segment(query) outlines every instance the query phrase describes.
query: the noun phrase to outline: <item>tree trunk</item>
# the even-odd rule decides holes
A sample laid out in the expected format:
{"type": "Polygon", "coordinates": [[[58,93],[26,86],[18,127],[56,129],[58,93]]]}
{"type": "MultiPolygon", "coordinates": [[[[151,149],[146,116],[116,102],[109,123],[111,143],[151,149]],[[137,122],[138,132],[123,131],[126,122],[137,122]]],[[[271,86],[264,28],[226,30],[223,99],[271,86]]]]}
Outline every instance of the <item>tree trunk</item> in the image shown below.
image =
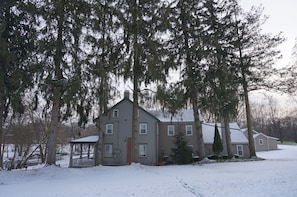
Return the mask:
{"type": "Polygon", "coordinates": [[[138,0],[134,0],[133,22],[135,29],[133,32],[134,33],[133,38],[134,59],[133,64],[133,101],[132,122],[132,137],[131,142],[132,146],[131,151],[131,161],[137,163],[138,163],[138,106],[139,108],[138,100],[139,82],[139,78],[142,73],[139,72],[141,72],[139,60],[139,51],[138,36],[139,32],[138,17],[138,0]]]}
{"type": "Polygon", "coordinates": [[[103,144],[104,146],[103,141],[103,134],[104,130],[103,129],[103,125],[102,125],[103,123],[102,118],[103,114],[101,110],[100,109],[100,114],[98,120],[98,133],[99,139],[97,149],[98,147],[97,154],[97,160],[95,164],[95,165],[102,164],[103,164],[103,148],[104,150],[103,144]]]}
{"type": "Polygon", "coordinates": [[[192,98],[193,111],[195,124],[196,133],[198,149],[199,160],[204,160],[202,159],[206,158],[205,149],[204,141],[203,138],[202,125],[201,121],[199,117],[200,116],[199,111],[197,99],[197,93],[193,93],[192,98]]]}
{"type": "Polygon", "coordinates": [[[54,165],[56,162],[56,134],[58,122],[58,119],[60,111],[60,97],[58,91],[59,90],[56,90],[54,95],[53,106],[51,117],[50,130],[48,142],[48,148],[47,159],[46,164],[50,165],[54,165]]]}
{"type": "Polygon", "coordinates": [[[133,100],[133,104],[132,121],[132,139],[131,145],[132,143],[132,147],[131,152],[132,150],[131,157],[132,157],[131,160],[133,162],[138,163],[138,82],[136,77],[134,76],[134,83],[133,100]]]}
{"type": "Polygon", "coordinates": [[[1,89],[0,94],[0,169],[3,168],[3,162],[4,146],[4,140],[3,123],[4,108],[3,97],[3,93],[1,89]]]}
{"type": "Polygon", "coordinates": [[[224,132],[225,136],[226,145],[228,157],[229,159],[233,158],[234,154],[232,147],[231,136],[230,130],[229,119],[228,117],[223,117],[222,120],[223,124],[222,125],[222,132],[224,132]]]}
{"type": "Polygon", "coordinates": [[[250,157],[256,157],[255,145],[254,142],[252,126],[251,116],[251,112],[249,100],[247,87],[247,83],[245,80],[243,83],[244,95],[246,111],[247,126],[248,134],[249,145],[250,157]]]}
{"type": "Polygon", "coordinates": [[[60,103],[62,90],[61,87],[63,85],[62,82],[63,77],[61,68],[62,56],[62,48],[63,43],[62,41],[63,37],[63,33],[64,11],[64,0],[62,0],[58,3],[57,7],[58,23],[58,35],[56,43],[56,53],[54,57],[54,62],[55,79],[53,80],[54,84],[52,84],[53,86],[53,104],[51,116],[50,130],[48,144],[47,164],[52,165],[56,163],[56,135],[60,112],[60,103]]]}

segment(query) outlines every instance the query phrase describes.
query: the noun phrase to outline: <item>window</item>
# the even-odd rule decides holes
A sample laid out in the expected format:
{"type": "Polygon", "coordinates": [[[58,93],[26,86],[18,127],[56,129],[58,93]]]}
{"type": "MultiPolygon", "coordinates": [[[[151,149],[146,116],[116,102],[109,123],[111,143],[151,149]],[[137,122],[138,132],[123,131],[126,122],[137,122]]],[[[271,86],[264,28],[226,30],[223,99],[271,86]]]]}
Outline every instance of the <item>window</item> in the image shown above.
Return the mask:
{"type": "Polygon", "coordinates": [[[237,155],[239,156],[243,156],[243,145],[237,145],[237,155]]]}
{"type": "Polygon", "coordinates": [[[139,134],[147,134],[147,123],[140,123],[139,126],[139,134]]]}
{"type": "Polygon", "coordinates": [[[168,125],[168,136],[174,136],[175,134],[174,129],[174,125],[168,125]]]}
{"type": "Polygon", "coordinates": [[[104,144],[104,157],[112,157],[112,144],[104,144]]]}
{"type": "Polygon", "coordinates": [[[259,139],[259,144],[261,145],[265,144],[264,143],[263,139],[259,139]]]}
{"type": "Polygon", "coordinates": [[[193,134],[192,129],[192,125],[186,125],[185,127],[186,131],[186,135],[192,135],[193,134]]]}
{"type": "Polygon", "coordinates": [[[147,144],[139,144],[139,157],[146,157],[147,155],[147,144]]]}
{"type": "Polygon", "coordinates": [[[113,112],[113,118],[118,118],[119,116],[119,109],[114,109],[113,112]]]}
{"type": "Polygon", "coordinates": [[[105,134],[113,134],[113,124],[106,124],[106,127],[105,134]]]}

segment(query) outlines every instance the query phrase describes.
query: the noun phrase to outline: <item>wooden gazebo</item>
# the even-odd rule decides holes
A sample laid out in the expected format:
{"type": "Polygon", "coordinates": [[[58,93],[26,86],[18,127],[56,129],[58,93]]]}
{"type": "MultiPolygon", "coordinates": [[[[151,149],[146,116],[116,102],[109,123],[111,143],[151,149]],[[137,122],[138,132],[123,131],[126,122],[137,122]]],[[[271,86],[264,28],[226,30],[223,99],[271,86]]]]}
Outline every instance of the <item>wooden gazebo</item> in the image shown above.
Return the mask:
{"type": "Polygon", "coordinates": [[[70,152],[70,158],[69,167],[87,167],[96,166],[98,146],[99,136],[95,135],[94,136],[90,136],[72,140],[70,142],[71,149],[70,152]]]}

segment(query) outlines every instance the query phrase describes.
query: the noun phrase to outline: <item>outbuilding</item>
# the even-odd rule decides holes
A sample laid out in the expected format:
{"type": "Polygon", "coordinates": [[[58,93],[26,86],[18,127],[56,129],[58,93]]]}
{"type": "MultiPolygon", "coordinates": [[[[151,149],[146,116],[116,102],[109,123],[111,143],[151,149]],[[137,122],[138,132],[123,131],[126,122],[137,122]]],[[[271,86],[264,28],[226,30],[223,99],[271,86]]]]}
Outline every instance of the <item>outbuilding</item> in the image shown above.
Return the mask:
{"type": "Polygon", "coordinates": [[[90,136],[72,140],[70,142],[70,149],[71,147],[70,154],[70,158],[69,167],[89,167],[97,165],[97,156],[98,150],[97,152],[98,146],[99,136],[95,135],[94,136],[90,136]]]}

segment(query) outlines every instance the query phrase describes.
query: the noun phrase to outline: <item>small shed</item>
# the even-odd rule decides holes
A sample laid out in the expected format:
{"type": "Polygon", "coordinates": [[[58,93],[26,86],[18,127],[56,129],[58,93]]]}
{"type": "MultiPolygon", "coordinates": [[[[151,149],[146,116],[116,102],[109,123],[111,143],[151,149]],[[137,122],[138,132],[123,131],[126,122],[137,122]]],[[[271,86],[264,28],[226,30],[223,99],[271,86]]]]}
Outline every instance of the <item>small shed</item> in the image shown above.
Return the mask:
{"type": "MultiPolygon", "coordinates": [[[[278,149],[277,142],[280,139],[263,134],[265,133],[258,132],[254,130],[253,131],[253,135],[255,147],[256,152],[257,151],[265,151],[276,150],[278,149]]],[[[247,131],[246,127],[245,129],[242,129],[242,132],[248,137],[247,131]]]]}
{"type": "Polygon", "coordinates": [[[276,150],[278,149],[277,144],[278,138],[273,138],[275,137],[268,136],[262,133],[257,133],[253,135],[255,142],[255,147],[256,151],[263,151],[276,150]]]}
{"type": "Polygon", "coordinates": [[[98,146],[99,136],[95,135],[94,136],[90,136],[72,140],[70,142],[70,149],[71,147],[70,154],[70,158],[69,167],[89,167],[94,166],[98,163],[96,163],[97,159],[97,152],[98,146]]]}

